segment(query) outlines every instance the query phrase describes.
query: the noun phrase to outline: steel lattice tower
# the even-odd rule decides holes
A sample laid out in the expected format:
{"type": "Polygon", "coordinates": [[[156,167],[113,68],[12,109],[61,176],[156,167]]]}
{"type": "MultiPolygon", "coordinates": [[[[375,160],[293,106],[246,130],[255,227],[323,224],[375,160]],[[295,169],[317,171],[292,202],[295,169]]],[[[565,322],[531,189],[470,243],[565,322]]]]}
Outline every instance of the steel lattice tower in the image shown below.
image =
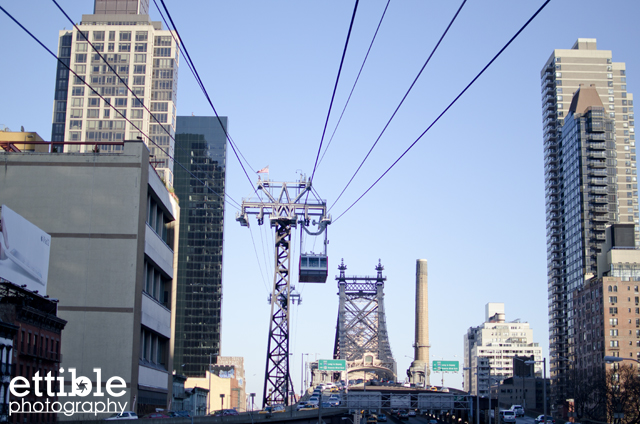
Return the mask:
{"type": "Polygon", "coordinates": [[[339,267],[341,276],[337,277],[339,292],[339,307],[334,354],[334,359],[346,359],[350,364],[350,369],[355,369],[361,365],[368,369],[386,374],[391,373],[396,377],[396,363],[393,357],[388,336],[384,306],[384,283],[387,279],[381,274],[384,269],[380,262],[375,268],[377,272],[376,277],[364,276],[345,276],[346,268],[343,261],[339,267]],[[366,363],[365,354],[373,354],[371,367],[366,363]]]}
{"type": "Polygon", "coordinates": [[[327,215],[326,202],[310,196],[311,182],[304,180],[297,182],[274,182],[267,180],[258,180],[258,187],[266,196],[265,200],[243,200],[242,209],[236,216],[236,220],[243,226],[249,226],[248,215],[256,215],[259,225],[263,224],[265,215],[269,216],[271,227],[275,229],[275,260],[274,283],[270,299],[271,309],[263,397],[263,408],[270,404],[289,404],[289,392],[293,390],[289,364],[289,344],[290,306],[292,299],[299,295],[293,293],[294,288],[290,283],[291,258],[289,250],[291,243],[291,230],[299,223],[304,226],[309,226],[312,218],[318,218],[312,223],[323,229],[332,221],[327,215]]]}

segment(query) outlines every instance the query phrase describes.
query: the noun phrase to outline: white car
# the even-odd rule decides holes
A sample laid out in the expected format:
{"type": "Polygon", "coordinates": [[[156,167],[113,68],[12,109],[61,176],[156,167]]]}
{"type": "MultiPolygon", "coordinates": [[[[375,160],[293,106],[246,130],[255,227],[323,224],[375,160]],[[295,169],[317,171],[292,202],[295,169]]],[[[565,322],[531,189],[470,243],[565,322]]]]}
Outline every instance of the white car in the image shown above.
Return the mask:
{"type": "Polygon", "coordinates": [[[510,409],[511,410],[515,413],[517,417],[521,416],[524,417],[525,413],[523,407],[520,405],[512,405],[510,409]]]}
{"type": "Polygon", "coordinates": [[[500,411],[500,422],[503,423],[516,423],[516,415],[514,411],[510,410],[504,410],[500,411]]]}
{"type": "Polygon", "coordinates": [[[318,406],[320,401],[320,400],[319,396],[314,396],[316,395],[312,396],[311,396],[307,402],[308,404],[318,406]]]}
{"type": "Polygon", "coordinates": [[[137,414],[135,412],[129,411],[124,411],[121,413],[116,413],[107,418],[104,419],[106,420],[137,420],[138,418],[137,414]]]}

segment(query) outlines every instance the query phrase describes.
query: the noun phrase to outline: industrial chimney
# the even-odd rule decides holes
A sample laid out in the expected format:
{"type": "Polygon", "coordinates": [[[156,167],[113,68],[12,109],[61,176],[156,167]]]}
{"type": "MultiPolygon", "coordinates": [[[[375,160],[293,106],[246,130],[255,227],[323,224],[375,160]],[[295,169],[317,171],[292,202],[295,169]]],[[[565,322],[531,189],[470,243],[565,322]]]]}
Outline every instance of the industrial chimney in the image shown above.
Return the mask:
{"type": "Polygon", "coordinates": [[[428,284],[427,259],[418,259],[416,263],[415,326],[414,359],[407,373],[412,383],[425,387],[429,385],[429,338],[428,315],[428,284]]]}

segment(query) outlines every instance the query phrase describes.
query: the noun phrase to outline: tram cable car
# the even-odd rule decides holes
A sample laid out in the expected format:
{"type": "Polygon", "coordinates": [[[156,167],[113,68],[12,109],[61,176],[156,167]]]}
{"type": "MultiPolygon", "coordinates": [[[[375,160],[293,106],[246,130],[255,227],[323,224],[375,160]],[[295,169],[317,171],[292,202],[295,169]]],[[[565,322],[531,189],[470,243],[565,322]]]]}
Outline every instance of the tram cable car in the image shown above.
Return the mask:
{"type": "Polygon", "coordinates": [[[323,220],[318,223],[319,230],[315,233],[308,230],[305,225],[301,225],[300,250],[301,251],[299,265],[299,277],[298,281],[301,283],[325,283],[328,276],[328,257],[326,253],[326,248],[328,243],[327,238],[327,224],[329,223],[323,220]],[[324,233],[324,239],[323,243],[324,251],[323,253],[316,253],[312,252],[308,253],[302,252],[303,238],[303,230],[314,237],[324,233]]]}

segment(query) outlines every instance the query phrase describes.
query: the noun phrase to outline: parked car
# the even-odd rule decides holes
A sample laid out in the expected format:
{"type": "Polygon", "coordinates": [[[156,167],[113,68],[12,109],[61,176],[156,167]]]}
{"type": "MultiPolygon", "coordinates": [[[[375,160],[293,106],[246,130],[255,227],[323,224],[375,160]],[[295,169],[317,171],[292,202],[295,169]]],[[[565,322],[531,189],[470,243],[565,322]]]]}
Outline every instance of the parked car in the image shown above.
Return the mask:
{"type": "MultiPolygon", "coordinates": [[[[535,418],[535,423],[538,424],[544,424],[544,414],[543,416],[542,414],[535,418]]],[[[554,418],[550,416],[546,416],[546,423],[555,424],[555,420],[554,418]]]]}
{"type": "Polygon", "coordinates": [[[520,405],[512,405],[510,409],[511,410],[516,414],[516,417],[522,416],[523,418],[525,414],[523,407],[520,405]]]}
{"type": "Polygon", "coordinates": [[[109,417],[104,419],[105,420],[137,420],[138,418],[137,414],[135,412],[129,411],[124,411],[120,413],[115,413],[109,417]]]}

